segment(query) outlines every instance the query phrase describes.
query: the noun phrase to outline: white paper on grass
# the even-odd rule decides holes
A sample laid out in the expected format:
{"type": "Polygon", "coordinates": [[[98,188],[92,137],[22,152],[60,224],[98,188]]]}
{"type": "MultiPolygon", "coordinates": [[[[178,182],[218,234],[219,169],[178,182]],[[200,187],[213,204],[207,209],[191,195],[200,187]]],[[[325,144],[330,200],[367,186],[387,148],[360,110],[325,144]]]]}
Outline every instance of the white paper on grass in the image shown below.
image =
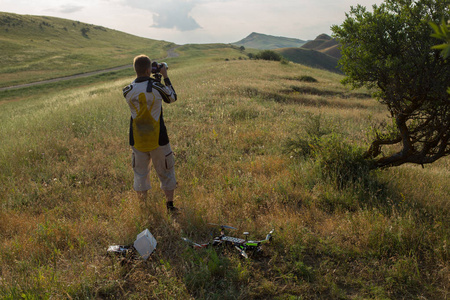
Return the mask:
{"type": "Polygon", "coordinates": [[[157,244],[156,240],[147,228],[144,231],[138,234],[135,242],[134,243],[134,248],[136,249],[143,259],[148,259],[148,258],[153,252],[156,248],[157,244]]]}

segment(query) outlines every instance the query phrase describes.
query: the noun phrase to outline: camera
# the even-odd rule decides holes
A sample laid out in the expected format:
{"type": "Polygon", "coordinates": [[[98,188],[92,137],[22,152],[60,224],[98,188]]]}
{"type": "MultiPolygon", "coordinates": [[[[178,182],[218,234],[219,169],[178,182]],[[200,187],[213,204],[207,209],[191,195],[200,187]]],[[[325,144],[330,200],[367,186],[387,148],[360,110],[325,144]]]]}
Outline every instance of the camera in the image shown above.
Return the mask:
{"type": "Polygon", "coordinates": [[[152,67],[151,71],[153,74],[157,74],[160,73],[161,69],[165,66],[167,71],[168,67],[168,66],[166,62],[158,63],[157,61],[153,61],[152,63],[152,67]]]}

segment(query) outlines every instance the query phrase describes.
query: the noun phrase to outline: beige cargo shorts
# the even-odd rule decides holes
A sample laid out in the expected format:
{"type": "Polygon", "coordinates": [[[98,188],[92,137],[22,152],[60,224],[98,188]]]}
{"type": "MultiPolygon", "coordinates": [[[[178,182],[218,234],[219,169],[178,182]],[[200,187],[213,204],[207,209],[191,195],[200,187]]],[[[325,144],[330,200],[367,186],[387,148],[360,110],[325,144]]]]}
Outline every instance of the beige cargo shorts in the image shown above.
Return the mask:
{"type": "Polygon", "coordinates": [[[132,148],[132,165],[134,173],[134,190],[139,191],[146,191],[151,188],[150,179],[150,174],[151,164],[154,168],[160,181],[160,186],[162,190],[173,190],[176,188],[177,184],[175,176],[174,163],[174,155],[169,144],[161,146],[154,150],[147,152],[142,152],[133,147],[132,148]]]}

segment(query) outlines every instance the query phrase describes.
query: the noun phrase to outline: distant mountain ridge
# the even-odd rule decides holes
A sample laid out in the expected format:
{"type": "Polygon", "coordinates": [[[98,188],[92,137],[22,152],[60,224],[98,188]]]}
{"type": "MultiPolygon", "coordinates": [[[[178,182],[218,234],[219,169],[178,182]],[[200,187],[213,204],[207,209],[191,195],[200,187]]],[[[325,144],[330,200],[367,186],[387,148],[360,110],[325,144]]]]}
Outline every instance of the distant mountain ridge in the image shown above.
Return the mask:
{"type": "Polygon", "coordinates": [[[243,46],[246,48],[251,48],[261,50],[271,50],[280,54],[285,58],[290,61],[316,68],[324,69],[332,72],[341,73],[341,72],[338,68],[338,61],[341,57],[341,53],[339,49],[339,43],[327,34],[321,34],[314,39],[315,40],[306,41],[299,39],[280,37],[267,35],[253,32],[245,38],[237,42],[232,44],[236,46],[243,46]]]}
{"type": "Polygon", "coordinates": [[[262,50],[271,50],[281,48],[296,47],[300,47],[308,42],[300,39],[274,36],[254,32],[245,38],[239,41],[231,44],[238,46],[243,46],[246,48],[250,48],[262,50]]]}

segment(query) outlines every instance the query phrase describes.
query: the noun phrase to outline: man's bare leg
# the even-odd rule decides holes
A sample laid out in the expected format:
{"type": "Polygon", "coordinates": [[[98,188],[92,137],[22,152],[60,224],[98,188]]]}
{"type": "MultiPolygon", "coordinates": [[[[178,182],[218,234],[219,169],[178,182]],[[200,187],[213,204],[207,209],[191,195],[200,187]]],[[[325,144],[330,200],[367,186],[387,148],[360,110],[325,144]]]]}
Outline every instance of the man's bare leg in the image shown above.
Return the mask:
{"type": "Polygon", "coordinates": [[[164,190],[165,195],[166,197],[166,201],[169,202],[173,202],[174,196],[174,190],[164,190]]]}

